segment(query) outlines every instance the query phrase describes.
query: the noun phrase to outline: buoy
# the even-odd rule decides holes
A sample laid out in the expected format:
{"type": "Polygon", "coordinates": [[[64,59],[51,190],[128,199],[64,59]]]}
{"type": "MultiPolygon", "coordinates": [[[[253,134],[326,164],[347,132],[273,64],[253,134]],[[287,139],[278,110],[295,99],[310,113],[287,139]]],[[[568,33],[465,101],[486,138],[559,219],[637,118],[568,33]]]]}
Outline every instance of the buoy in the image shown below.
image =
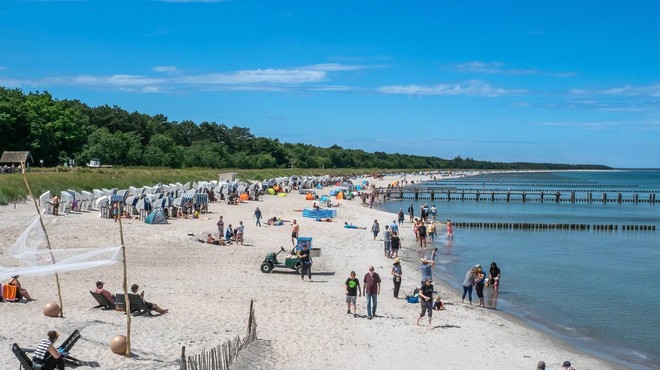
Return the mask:
{"type": "Polygon", "coordinates": [[[44,305],[43,310],[44,315],[50,317],[57,317],[59,316],[61,311],[59,306],[57,303],[53,302],[49,302],[44,305]]]}
{"type": "Polygon", "coordinates": [[[111,339],[110,345],[112,352],[116,354],[125,355],[126,353],[126,343],[127,339],[126,336],[122,335],[117,335],[111,339]]]}

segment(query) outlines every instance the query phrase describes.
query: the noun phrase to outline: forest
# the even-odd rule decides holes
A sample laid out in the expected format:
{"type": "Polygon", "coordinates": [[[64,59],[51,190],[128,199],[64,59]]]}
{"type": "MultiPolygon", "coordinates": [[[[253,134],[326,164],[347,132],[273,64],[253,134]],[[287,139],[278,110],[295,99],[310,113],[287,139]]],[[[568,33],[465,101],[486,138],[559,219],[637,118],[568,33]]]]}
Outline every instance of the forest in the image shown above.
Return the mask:
{"type": "Polygon", "coordinates": [[[458,156],[449,160],[436,157],[376,152],[370,153],[362,150],[348,149],[335,145],[326,148],[300,143],[284,143],[276,139],[257,137],[246,127],[230,126],[213,122],[171,121],[163,114],[150,115],[137,112],[128,112],[120,107],[107,105],[92,107],[77,100],[56,100],[47,92],[35,92],[25,93],[19,89],[0,88],[0,151],[30,151],[35,162],[43,161],[43,166],[54,167],[74,158],[77,164],[87,163],[92,158],[99,159],[102,163],[117,166],[140,166],[182,168],[196,167],[257,169],[272,168],[362,168],[385,169],[607,169],[607,166],[517,162],[509,163],[482,161],[458,156]]]}

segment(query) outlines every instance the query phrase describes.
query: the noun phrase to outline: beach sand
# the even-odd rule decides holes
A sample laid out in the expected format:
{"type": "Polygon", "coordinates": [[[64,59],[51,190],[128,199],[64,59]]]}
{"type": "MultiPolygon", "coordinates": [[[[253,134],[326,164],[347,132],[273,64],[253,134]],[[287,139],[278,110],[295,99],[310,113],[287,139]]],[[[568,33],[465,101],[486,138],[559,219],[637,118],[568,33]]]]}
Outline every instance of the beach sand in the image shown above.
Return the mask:
{"type": "MultiPolygon", "coordinates": [[[[133,317],[131,335],[133,358],[128,358],[111,353],[109,343],[113,336],[126,333],[126,318],[123,313],[90,308],[97,304],[89,293],[100,278],[111,292],[122,292],[122,264],[60,274],[65,318],[49,318],[42,314],[43,304],[58,300],[54,276],[21,277],[22,284],[37,301],[24,304],[0,303],[3,323],[0,335],[0,363],[4,369],[19,366],[10,349],[12,342],[32,349],[53,328],[66,336],[77,328],[83,336],[71,353],[83,361],[98,361],[103,369],[178,369],[182,345],[189,356],[219,345],[225,340],[245,334],[250,300],[254,298],[258,337],[270,348],[265,361],[269,368],[349,369],[358,368],[390,369],[411,368],[418,365],[449,369],[534,369],[541,359],[552,369],[558,369],[564,360],[570,360],[577,369],[605,369],[622,368],[578,351],[553,337],[526,326],[497,311],[461,304],[459,294],[435,279],[447,309],[433,314],[433,330],[415,325],[420,306],[392,297],[391,260],[383,257],[382,231],[376,241],[368,230],[343,229],[344,221],[369,228],[376,218],[384,228],[396,216],[362,206],[359,200],[339,202],[337,222],[316,222],[293,210],[310,207],[312,203],[296,192],[283,197],[265,195],[262,201],[228,205],[224,202],[210,203],[209,212],[197,220],[174,219],[167,225],[149,225],[137,220],[123,220],[128,266],[128,284],[137,283],[145,290],[145,299],[169,310],[165,315],[153,317],[133,317]],[[314,283],[304,282],[295,272],[281,270],[268,274],[260,273],[259,266],[268,252],[291,248],[291,225],[256,227],[253,212],[258,205],[265,219],[274,216],[289,220],[298,219],[301,236],[313,237],[313,247],[322,249],[322,255],[313,260],[314,283]],[[361,281],[369,265],[374,265],[383,280],[377,318],[367,321],[365,298],[358,298],[358,318],[346,314],[344,283],[352,269],[361,281]],[[216,221],[222,214],[226,224],[245,223],[245,246],[217,246],[190,241],[187,233],[216,232],[216,221]]],[[[120,243],[118,223],[98,217],[98,212],[44,217],[51,241],[55,247],[108,246],[120,243]]],[[[36,215],[32,202],[0,207],[2,226],[0,264],[5,267],[17,265],[6,251],[36,215]]],[[[419,282],[418,258],[410,222],[406,222],[401,231],[404,246],[402,296],[411,292],[419,282]]],[[[386,177],[376,183],[386,184],[396,179],[386,177]]]]}

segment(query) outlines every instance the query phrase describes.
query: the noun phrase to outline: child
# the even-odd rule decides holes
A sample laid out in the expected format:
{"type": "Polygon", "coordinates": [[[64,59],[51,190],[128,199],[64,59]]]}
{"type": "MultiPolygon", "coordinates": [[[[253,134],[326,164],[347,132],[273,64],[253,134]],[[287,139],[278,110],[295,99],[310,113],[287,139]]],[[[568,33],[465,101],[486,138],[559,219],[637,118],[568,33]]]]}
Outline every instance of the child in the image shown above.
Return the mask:
{"type": "Polygon", "coordinates": [[[436,294],[435,299],[435,301],[433,307],[434,310],[444,310],[445,308],[444,304],[442,303],[441,298],[439,294],[436,294]]]}

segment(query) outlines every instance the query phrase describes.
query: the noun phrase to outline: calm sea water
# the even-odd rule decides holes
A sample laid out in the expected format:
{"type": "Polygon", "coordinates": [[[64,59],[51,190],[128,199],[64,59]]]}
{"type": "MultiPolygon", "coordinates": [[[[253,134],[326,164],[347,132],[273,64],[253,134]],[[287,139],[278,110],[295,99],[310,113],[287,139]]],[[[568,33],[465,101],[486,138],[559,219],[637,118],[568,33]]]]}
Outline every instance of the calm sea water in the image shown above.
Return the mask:
{"type": "MultiPolygon", "coordinates": [[[[497,297],[487,294],[487,305],[513,314],[585,350],[633,368],[660,368],[660,293],[657,287],[660,261],[660,204],[638,203],[539,203],[503,202],[417,201],[389,201],[385,206],[386,210],[395,212],[414,203],[417,211],[422,203],[438,206],[440,220],[450,218],[455,222],[504,222],[656,225],[657,231],[633,231],[511,230],[454,228],[455,240],[449,240],[443,235],[435,240],[434,246],[439,248],[440,261],[437,273],[458,289],[468,269],[476,264],[488,267],[494,260],[502,270],[500,293],[497,297]]],[[[579,192],[593,190],[595,198],[605,191],[611,199],[621,192],[625,198],[641,192],[640,199],[647,199],[654,190],[660,197],[660,171],[620,171],[616,172],[581,172],[488,174],[457,180],[450,180],[423,184],[460,189],[530,189],[575,189],[579,192]]]]}

